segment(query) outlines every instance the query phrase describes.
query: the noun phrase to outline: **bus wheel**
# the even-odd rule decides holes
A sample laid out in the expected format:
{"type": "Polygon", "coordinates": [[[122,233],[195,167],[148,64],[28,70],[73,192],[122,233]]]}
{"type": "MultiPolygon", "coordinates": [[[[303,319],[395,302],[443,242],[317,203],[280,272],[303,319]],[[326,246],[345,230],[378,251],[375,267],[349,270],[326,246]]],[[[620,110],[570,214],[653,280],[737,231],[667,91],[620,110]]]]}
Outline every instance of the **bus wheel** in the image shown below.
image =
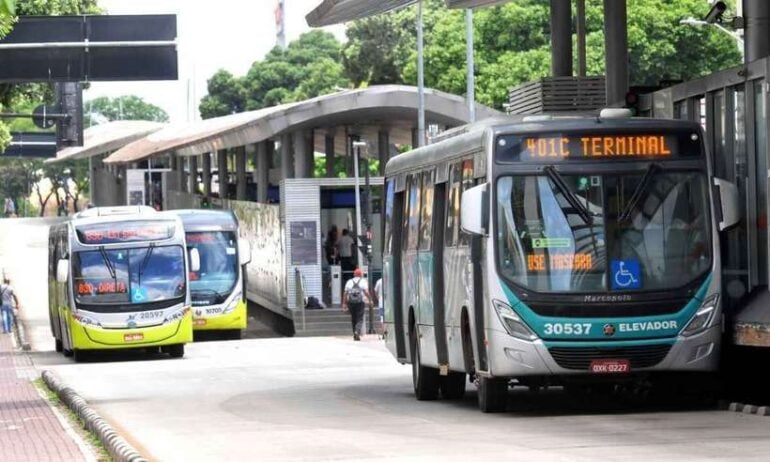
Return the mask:
{"type": "Polygon", "coordinates": [[[463,398],[466,388],[467,374],[460,372],[449,372],[448,376],[441,377],[440,387],[442,396],[445,399],[454,400],[463,398]]]}
{"type": "Polygon", "coordinates": [[[421,365],[421,360],[419,343],[416,337],[416,332],[414,332],[412,343],[412,372],[414,389],[415,395],[418,400],[433,400],[437,399],[440,384],[439,379],[439,373],[438,369],[433,368],[421,365]]]}
{"type": "Polygon", "coordinates": [[[73,350],[65,349],[63,348],[62,352],[65,357],[72,357],[74,353],[73,350]]]}
{"type": "Polygon", "coordinates": [[[73,349],[72,352],[72,356],[75,362],[83,362],[87,361],[88,357],[87,351],[77,349],[73,349]]]}
{"type": "Polygon", "coordinates": [[[182,358],[184,355],[184,344],[176,344],[174,345],[170,345],[163,347],[164,351],[168,353],[172,358],[182,358]]]}
{"type": "Polygon", "coordinates": [[[59,338],[55,339],[55,351],[61,353],[63,350],[63,343],[59,338]]]}
{"type": "Polygon", "coordinates": [[[507,410],[508,390],[508,379],[492,378],[477,376],[477,389],[478,405],[480,410],[485,413],[500,412],[507,410]]]}
{"type": "Polygon", "coordinates": [[[242,337],[242,331],[239,329],[234,329],[227,331],[225,334],[225,338],[231,340],[240,340],[242,337]]]}

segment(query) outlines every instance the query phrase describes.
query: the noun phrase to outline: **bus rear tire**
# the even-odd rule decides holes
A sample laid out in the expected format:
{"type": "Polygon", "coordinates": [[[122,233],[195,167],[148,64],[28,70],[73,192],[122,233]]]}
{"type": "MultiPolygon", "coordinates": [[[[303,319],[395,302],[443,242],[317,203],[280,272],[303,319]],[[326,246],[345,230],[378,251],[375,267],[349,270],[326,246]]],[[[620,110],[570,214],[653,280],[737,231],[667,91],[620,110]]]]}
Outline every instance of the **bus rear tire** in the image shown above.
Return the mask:
{"type": "Polygon", "coordinates": [[[63,352],[63,343],[59,338],[55,339],[55,351],[59,353],[63,352]]]}
{"type": "Polygon", "coordinates": [[[184,344],[177,344],[173,345],[170,345],[163,347],[163,350],[169,354],[171,358],[182,358],[185,352],[184,348],[184,344]]]}
{"type": "Polygon", "coordinates": [[[441,377],[441,385],[440,383],[441,394],[444,399],[453,400],[461,399],[465,396],[467,375],[462,372],[449,372],[448,376],[441,377]]]}
{"type": "Polygon", "coordinates": [[[242,331],[239,329],[232,329],[230,330],[225,332],[225,336],[224,334],[225,339],[232,340],[240,340],[242,337],[242,331]]]}
{"type": "Polygon", "coordinates": [[[508,393],[508,379],[492,378],[477,376],[477,389],[478,405],[480,410],[485,413],[503,412],[507,409],[508,393]]]}
{"type": "Polygon", "coordinates": [[[417,338],[413,334],[412,347],[412,373],[414,390],[416,398],[421,401],[428,400],[436,400],[438,396],[440,381],[439,373],[438,369],[425,366],[421,364],[420,350],[417,338]]]}

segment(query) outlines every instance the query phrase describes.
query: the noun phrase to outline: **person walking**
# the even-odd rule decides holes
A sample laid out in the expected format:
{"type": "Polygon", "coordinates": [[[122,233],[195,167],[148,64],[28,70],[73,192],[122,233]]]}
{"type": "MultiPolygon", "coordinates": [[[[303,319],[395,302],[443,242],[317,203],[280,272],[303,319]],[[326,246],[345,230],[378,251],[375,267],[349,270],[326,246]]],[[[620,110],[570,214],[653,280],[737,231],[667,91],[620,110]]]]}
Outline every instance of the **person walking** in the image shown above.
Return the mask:
{"type": "Polygon", "coordinates": [[[8,197],[6,197],[4,203],[4,213],[6,218],[9,218],[14,216],[16,211],[15,206],[15,204],[12,198],[8,197]]]}
{"type": "Polygon", "coordinates": [[[353,330],[353,337],[355,341],[359,341],[363,332],[364,316],[365,310],[371,299],[367,280],[363,276],[363,272],[361,268],[354,269],[354,277],[346,282],[344,293],[342,307],[344,311],[349,311],[351,318],[351,323],[353,330]]]}
{"type": "Polygon", "coordinates": [[[333,265],[337,264],[337,252],[338,230],[337,225],[332,225],[327,234],[326,240],[324,244],[325,255],[328,265],[333,265]]]}
{"type": "Polygon", "coordinates": [[[0,300],[2,301],[2,305],[0,309],[0,317],[2,317],[2,333],[11,333],[14,322],[14,308],[13,303],[15,303],[16,309],[20,309],[20,304],[8,278],[4,277],[3,283],[0,286],[0,300]]]}
{"type": "Polygon", "coordinates": [[[355,267],[353,260],[353,249],[355,242],[353,238],[351,237],[348,229],[342,229],[342,236],[336,241],[337,253],[343,273],[343,279],[350,277],[349,273],[352,272],[355,267]]]}

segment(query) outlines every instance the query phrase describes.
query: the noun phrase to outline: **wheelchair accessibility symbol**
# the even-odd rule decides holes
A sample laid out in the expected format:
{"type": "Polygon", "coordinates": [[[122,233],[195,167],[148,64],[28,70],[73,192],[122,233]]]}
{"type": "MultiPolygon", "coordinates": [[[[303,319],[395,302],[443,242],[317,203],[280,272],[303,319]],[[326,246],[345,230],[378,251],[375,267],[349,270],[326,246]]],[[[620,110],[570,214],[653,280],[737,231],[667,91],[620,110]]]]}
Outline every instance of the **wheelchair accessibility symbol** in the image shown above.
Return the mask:
{"type": "Polygon", "coordinates": [[[613,290],[617,290],[636,289],[641,288],[641,277],[640,262],[637,260],[611,260],[611,266],[612,282],[611,286],[613,290]]]}
{"type": "Polygon", "coordinates": [[[142,303],[147,301],[147,292],[145,288],[141,287],[135,287],[137,288],[132,288],[131,293],[131,299],[132,303],[142,303]]]}

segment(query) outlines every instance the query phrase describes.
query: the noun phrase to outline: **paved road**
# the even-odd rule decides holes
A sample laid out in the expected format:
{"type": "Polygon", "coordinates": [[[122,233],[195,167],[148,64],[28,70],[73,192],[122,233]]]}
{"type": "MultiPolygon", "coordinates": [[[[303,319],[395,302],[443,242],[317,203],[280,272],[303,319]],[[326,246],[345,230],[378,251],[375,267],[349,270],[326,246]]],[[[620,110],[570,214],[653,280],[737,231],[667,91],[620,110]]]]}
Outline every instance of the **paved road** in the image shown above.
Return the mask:
{"type": "MultiPolygon", "coordinates": [[[[722,460],[726,459],[767,460],[770,449],[770,419],[763,417],[711,410],[658,406],[643,399],[590,400],[577,402],[559,391],[534,394],[514,391],[509,412],[495,415],[480,414],[475,405],[475,390],[460,402],[416,402],[412,396],[409,367],[398,365],[375,338],[355,343],[346,338],[278,338],[220,342],[189,344],[184,360],[125,355],[103,357],[99,362],[76,364],[48,350],[32,354],[37,367],[53,369],[149,456],[161,461],[222,460],[368,460],[380,459],[459,460],[537,458],[541,460],[722,460]]],[[[27,292],[28,316],[32,324],[44,324],[44,294],[39,290],[27,292]]],[[[43,349],[51,343],[36,341],[33,346],[43,349]]],[[[45,271],[45,261],[39,269],[29,267],[26,271],[45,271]]]]}

